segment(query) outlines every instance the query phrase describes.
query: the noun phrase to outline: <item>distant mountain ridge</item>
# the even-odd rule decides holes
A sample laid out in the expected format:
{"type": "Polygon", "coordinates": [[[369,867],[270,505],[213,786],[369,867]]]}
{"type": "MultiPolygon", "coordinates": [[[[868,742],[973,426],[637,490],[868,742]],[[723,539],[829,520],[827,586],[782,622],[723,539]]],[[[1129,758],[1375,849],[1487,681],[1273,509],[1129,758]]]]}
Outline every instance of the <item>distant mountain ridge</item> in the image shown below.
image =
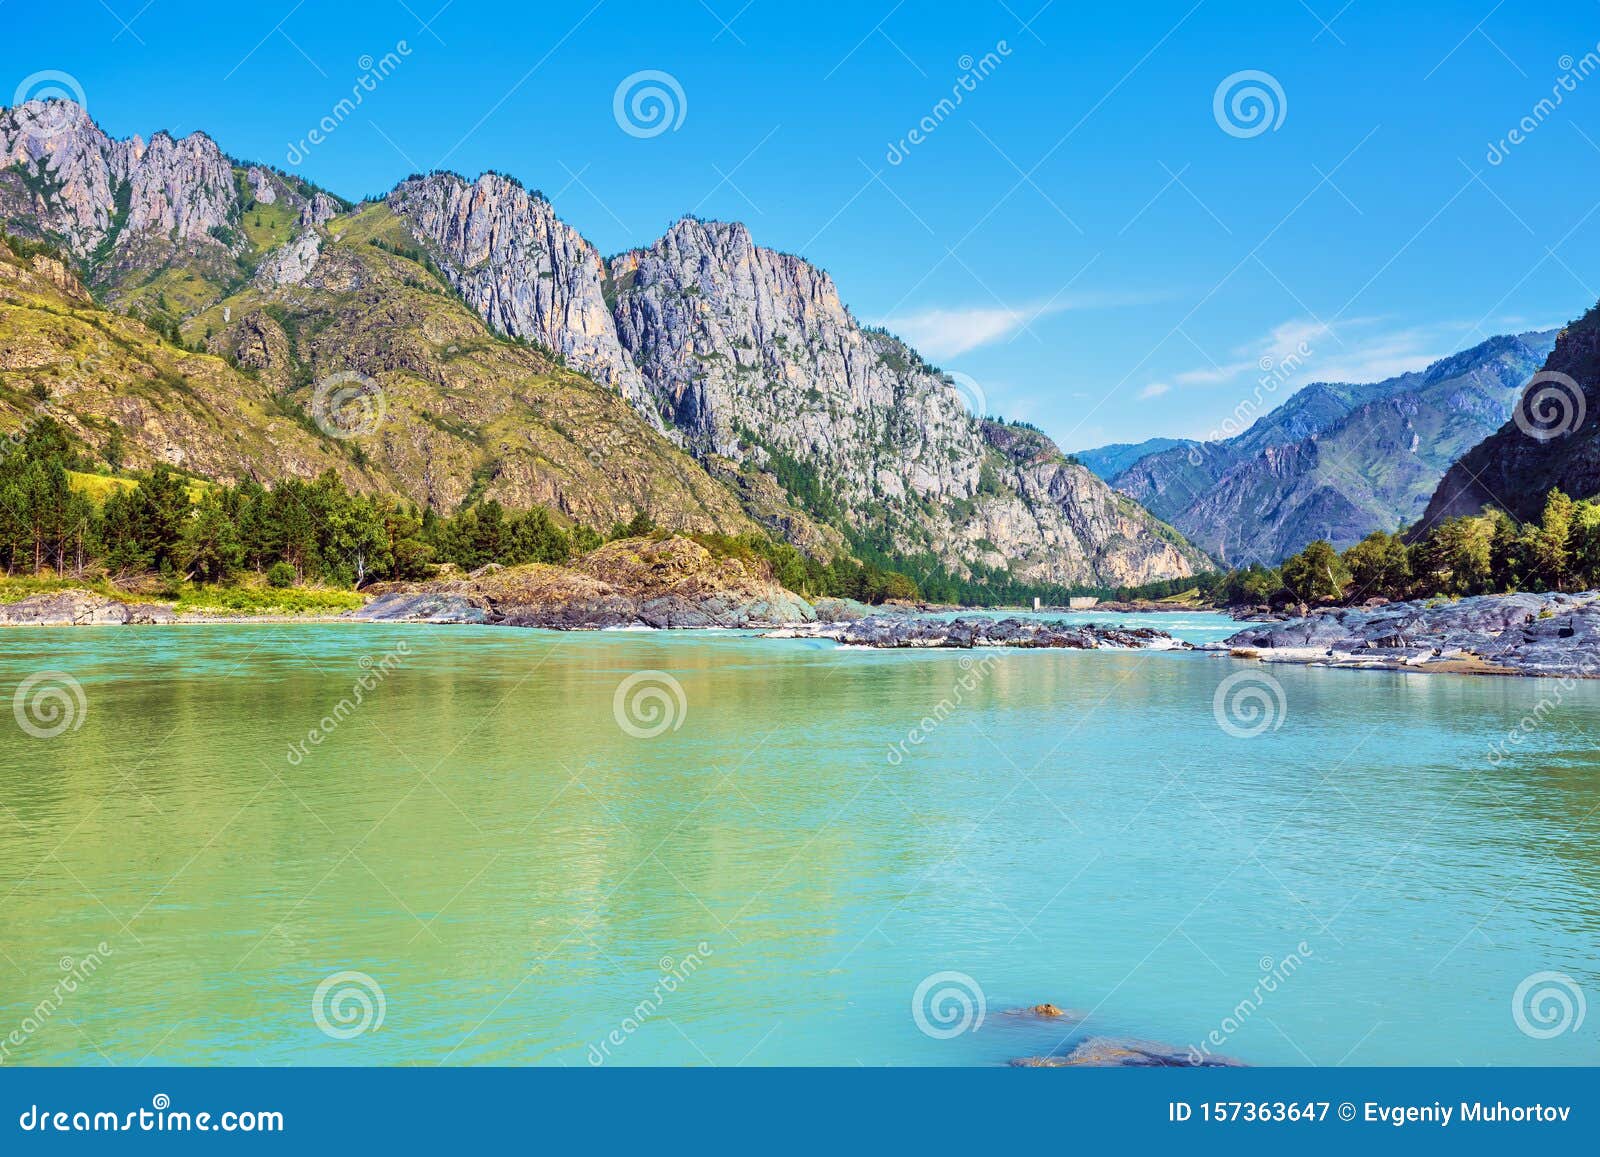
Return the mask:
{"type": "MultiPolygon", "coordinates": [[[[658,241],[607,261],[539,195],[494,172],[471,181],[449,172],[408,178],[381,201],[352,205],[274,169],[234,162],[205,134],[112,140],[75,104],[34,102],[0,112],[0,222],[9,232],[52,241],[68,252],[99,301],[146,319],[159,336],[194,344],[272,388],[266,402],[305,422],[314,384],[335,373],[370,376],[392,400],[382,431],[358,447],[305,445],[288,457],[291,471],[334,454],[356,483],[447,506],[486,497],[547,502],[563,512],[609,510],[629,501],[700,527],[738,529],[750,520],[822,556],[856,548],[970,574],[1063,585],[1123,585],[1188,575],[1211,564],[1202,553],[1038,434],[969,415],[952,383],[896,337],[858,325],[827,274],[801,259],[757,246],[743,225],[683,218],[658,241]],[[560,389],[578,374],[623,399],[635,417],[625,421],[560,389]],[[502,350],[482,346],[455,310],[462,305],[502,350]],[[677,450],[640,459],[646,429],[677,450]],[[476,361],[467,375],[456,372],[469,345],[476,361]]],[[[127,415],[133,458],[198,459],[178,436],[151,427],[127,415]]],[[[74,429],[92,445],[108,437],[105,426],[81,420],[74,429]]]]}
{"type": "MultiPolygon", "coordinates": [[[[1111,482],[1226,564],[1274,563],[1321,537],[1343,549],[1376,529],[1392,531],[1421,517],[1436,485],[1455,460],[1505,421],[1521,388],[1554,346],[1555,330],[1495,337],[1416,371],[1369,384],[1314,383],[1304,387],[1236,437],[1216,442],[1179,444],[1141,457],[1111,477],[1111,482]]],[[[1093,451],[1079,457],[1095,461],[1093,451]]]]}
{"type": "Polygon", "coordinates": [[[1180,447],[1187,447],[1197,444],[1194,440],[1162,437],[1156,437],[1137,443],[1115,443],[1087,450],[1074,451],[1073,455],[1098,476],[1109,482],[1140,460],[1156,453],[1180,447]]]}

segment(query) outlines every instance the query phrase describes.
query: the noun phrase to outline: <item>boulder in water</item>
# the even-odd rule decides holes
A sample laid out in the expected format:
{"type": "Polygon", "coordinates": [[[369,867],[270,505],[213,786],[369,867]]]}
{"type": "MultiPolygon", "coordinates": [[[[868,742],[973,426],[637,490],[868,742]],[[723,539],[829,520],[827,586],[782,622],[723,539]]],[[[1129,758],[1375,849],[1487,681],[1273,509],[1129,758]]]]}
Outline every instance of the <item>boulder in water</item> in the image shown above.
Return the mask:
{"type": "Polygon", "coordinates": [[[1232,1059],[1170,1045],[1128,1038],[1088,1037],[1079,1042],[1070,1052],[1062,1056],[1041,1056],[1020,1058],[1012,1062],[1013,1066],[1045,1068],[1066,1067],[1242,1067],[1242,1063],[1232,1059]]]}

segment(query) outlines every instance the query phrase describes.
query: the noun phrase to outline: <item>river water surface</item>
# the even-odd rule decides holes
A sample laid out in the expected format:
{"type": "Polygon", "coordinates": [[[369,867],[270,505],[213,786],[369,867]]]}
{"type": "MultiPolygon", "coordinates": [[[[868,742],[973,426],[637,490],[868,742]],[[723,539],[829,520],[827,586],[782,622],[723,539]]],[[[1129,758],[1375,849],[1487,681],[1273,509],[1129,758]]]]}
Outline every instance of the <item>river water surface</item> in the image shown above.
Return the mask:
{"type": "MultiPolygon", "coordinates": [[[[0,1057],[6,1064],[999,1064],[1097,1035],[1200,1045],[1253,1064],[1600,1064],[1600,1008],[1579,1027],[1576,1001],[1600,999],[1600,684],[1253,666],[1202,653],[873,651],[709,632],[589,633],[334,624],[6,630],[1,636],[0,816],[0,1057]],[[1089,1019],[1045,1023],[1010,1011],[1047,1000],[1089,1019]],[[1542,721],[1514,745],[1502,737],[1536,709],[1542,721]]],[[[1199,614],[1129,617],[1195,641],[1222,637],[1234,624],[1199,614]]]]}

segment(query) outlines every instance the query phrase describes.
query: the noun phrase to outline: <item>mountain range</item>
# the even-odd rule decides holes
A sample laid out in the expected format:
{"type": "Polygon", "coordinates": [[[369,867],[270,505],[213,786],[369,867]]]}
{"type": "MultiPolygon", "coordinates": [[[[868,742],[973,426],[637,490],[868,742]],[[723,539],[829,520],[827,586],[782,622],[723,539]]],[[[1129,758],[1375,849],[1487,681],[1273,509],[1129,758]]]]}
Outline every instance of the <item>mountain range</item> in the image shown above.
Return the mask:
{"type": "Polygon", "coordinates": [[[1375,530],[1393,531],[1422,517],[1437,485],[1455,461],[1507,421],[1521,390],[1555,347],[1556,330],[1495,337],[1419,370],[1369,384],[1310,383],[1233,438],[1203,442],[1170,440],[1078,452],[1075,456],[1226,565],[1273,564],[1319,538],[1343,549],[1375,530]]]}
{"type": "Polygon", "coordinates": [[[350,203],[293,175],[232,159],[205,133],[112,139],[71,102],[32,102],[0,111],[0,224],[14,240],[0,255],[0,412],[23,424],[41,402],[108,466],[140,469],[162,461],[215,479],[309,477],[331,468],[358,491],[390,493],[447,512],[488,497],[602,527],[642,512],[669,529],[741,533],[760,528],[818,557],[863,551],[964,576],[1066,586],[1119,585],[1186,576],[1211,565],[1202,551],[1030,427],[968,414],[951,380],[895,336],[857,322],[828,274],[800,258],[758,246],[744,225],[683,217],[653,244],[606,259],[535,192],[502,173],[413,175],[380,199],[350,203]],[[375,419],[353,439],[317,423],[319,398],[349,379],[375,419]]]}

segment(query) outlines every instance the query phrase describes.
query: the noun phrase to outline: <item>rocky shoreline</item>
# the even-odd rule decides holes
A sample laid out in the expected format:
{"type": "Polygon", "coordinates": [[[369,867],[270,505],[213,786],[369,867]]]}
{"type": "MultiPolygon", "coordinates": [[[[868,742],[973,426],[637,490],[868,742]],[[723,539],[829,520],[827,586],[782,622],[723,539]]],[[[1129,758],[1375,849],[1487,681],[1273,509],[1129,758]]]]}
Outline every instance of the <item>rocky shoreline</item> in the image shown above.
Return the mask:
{"type": "Polygon", "coordinates": [[[876,614],[846,622],[816,623],[768,631],[764,637],[829,639],[842,645],[882,649],[1004,647],[1040,649],[1192,649],[1191,645],[1150,627],[1126,628],[1062,622],[969,616],[942,618],[876,614]]]}
{"type": "Polygon", "coordinates": [[[38,595],[0,606],[0,626],[68,626],[291,622],[354,622],[531,627],[562,630],[732,628],[765,630],[764,637],[827,639],[843,645],[878,649],[1005,647],[1036,649],[1193,649],[1191,645],[1153,628],[1131,628],[983,616],[927,617],[905,610],[887,611],[844,599],[823,599],[811,604],[785,592],[786,600],[726,591],[640,595],[617,591],[583,589],[558,596],[547,590],[537,599],[525,587],[514,593],[488,575],[454,582],[443,588],[417,585],[379,591],[363,608],[341,614],[257,615],[198,612],[177,613],[162,604],[130,603],[78,588],[38,595]]]}
{"type": "Polygon", "coordinates": [[[689,539],[673,538],[654,543],[618,542],[587,557],[581,569],[535,564],[512,568],[490,567],[466,576],[368,588],[369,603],[345,613],[280,614],[190,611],[78,589],[40,593],[0,606],[0,627],[308,622],[356,622],[519,626],[560,630],[729,628],[762,630],[767,638],[828,640],[844,646],[880,649],[951,648],[1210,650],[1247,660],[1342,668],[1568,678],[1600,678],[1600,592],[1496,595],[1310,610],[1302,616],[1254,622],[1224,640],[1195,646],[1154,628],[971,614],[933,617],[914,607],[871,607],[844,598],[807,601],[730,559],[715,559],[689,539]]]}
{"type": "Polygon", "coordinates": [[[182,620],[169,606],[151,603],[130,603],[85,590],[70,589],[33,595],[13,603],[0,605],[0,626],[63,626],[171,624],[182,620]]]}
{"type": "Polygon", "coordinates": [[[1600,590],[1573,594],[1551,593],[1474,596],[1453,601],[1425,600],[1351,608],[1323,608],[1298,618],[1255,624],[1208,648],[1226,650],[1235,657],[1272,662],[1363,669],[1415,670],[1471,674],[1581,678],[1600,677],[1600,590]]]}
{"type": "Polygon", "coordinates": [[[674,536],[661,539],[626,539],[612,542],[564,566],[537,563],[508,567],[491,564],[476,571],[417,582],[372,584],[360,592],[369,601],[355,610],[339,613],[240,613],[223,610],[175,612],[169,605],[134,601],[76,588],[31,595],[0,607],[0,626],[57,626],[167,623],[316,622],[345,621],[538,627],[558,630],[727,628],[764,629],[801,623],[836,622],[893,612],[845,599],[805,600],[738,559],[716,556],[692,539],[674,536]]]}

